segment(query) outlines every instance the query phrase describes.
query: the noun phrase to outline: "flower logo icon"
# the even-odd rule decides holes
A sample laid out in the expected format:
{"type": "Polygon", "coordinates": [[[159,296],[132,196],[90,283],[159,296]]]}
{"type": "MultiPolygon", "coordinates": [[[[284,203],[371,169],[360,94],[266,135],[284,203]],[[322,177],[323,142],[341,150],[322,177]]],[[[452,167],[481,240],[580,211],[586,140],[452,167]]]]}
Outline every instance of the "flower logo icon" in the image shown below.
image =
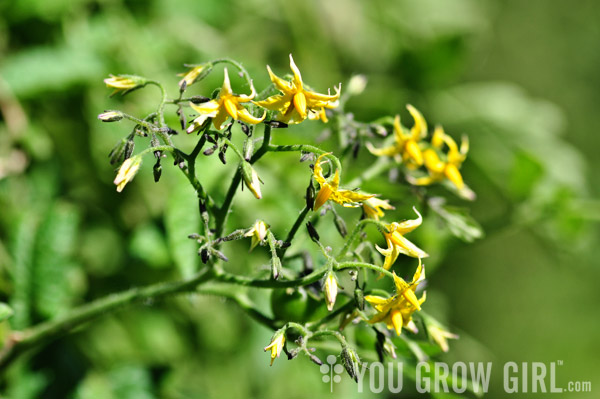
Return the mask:
{"type": "Polygon", "coordinates": [[[339,374],[343,373],[344,367],[340,364],[336,364],[336,356],[332,355],[329,355],[326,360],[328,364],[324,364],[320,366],[320,372],[324,374],[321,380],[326,383],[330,383],[330,392],[334,391],[333,390],[333,382],[338,383],[341,381],[341,377],[339,374]]]}

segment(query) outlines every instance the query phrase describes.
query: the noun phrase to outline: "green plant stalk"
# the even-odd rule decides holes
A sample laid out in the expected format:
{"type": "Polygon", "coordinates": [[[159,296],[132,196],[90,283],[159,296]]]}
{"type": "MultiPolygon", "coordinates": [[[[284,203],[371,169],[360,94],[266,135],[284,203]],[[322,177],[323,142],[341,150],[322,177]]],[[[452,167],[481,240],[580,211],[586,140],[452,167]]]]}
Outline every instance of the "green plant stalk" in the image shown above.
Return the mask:
{"type": "MultiPolygon", "coordinates": [[[[306,216],[310,210],[306,205],[298,216],[295,222],[286,237],[285,242],[291,243],[295,235],[302,224],[306,216]]],[[[280,248],[277,253],[280,258],[283,258],[289,247],[284,248],[280,248]]]]}
{"type": "Polygon", "coordinates": [[[198,285],[211,279],[213,274],[212,269],[205,269],[189,279],[179,281],[158,283],[144,287],[134,288],[98,299],[74,309],[62,317],[44,322],[25,331],[12,333],[4,347],[0,352],[0,371],[8,366],[18,357],[29,349],[52,341],[70,332],[76,327],[107,313],[131,304],[141,302],[148,299],[156,299],[175,294],[194,291],[198,285]]]}
{"type": "Polygon", "coordinates": [[[336,257],[346,256],[345,255],[350,248],[352,244],[355,240],[357,236],[365,225],[370,224],[375,224],[379,228],[387,231],[386,227],[382,222],[372,219],[364,219],[357,222],[357,223],[352,231],[348,236],[343,247],[338,253],[336,257]]]}
{"type": "Polygon", "coordinates": [[[374,163],[362,173],[354,179],[348,183],[348,186],[353,187],[357,187],[361,185],[365,181],[367,181],[388,170],[395,166],[395,162],[391,161],[389,158],[383,157],[379,157],[375,163],[374,163]]]}
{"type": "MultiPolygon", "coordinates": [[[[215,236],[218,237],[222,236],[236,191],[242,179],[241,171],[238,169],[234,175],[221,207],[217,211],[218,216],[217,217],[215,231],[215,236]]],[[[268,150],[270,146],[271,134],[271,127],[268,125],[264,125],[263,141],[260,147],[253,155],[249,163],[253,164],[261,158],[268,150]]]]}

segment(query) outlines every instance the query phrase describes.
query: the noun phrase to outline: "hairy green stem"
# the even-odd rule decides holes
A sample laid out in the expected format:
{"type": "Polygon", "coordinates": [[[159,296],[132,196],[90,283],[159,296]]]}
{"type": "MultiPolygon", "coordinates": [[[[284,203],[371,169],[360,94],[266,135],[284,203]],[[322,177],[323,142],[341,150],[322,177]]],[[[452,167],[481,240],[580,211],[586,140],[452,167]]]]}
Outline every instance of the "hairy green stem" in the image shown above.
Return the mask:
{"type": "Polygon", "coordinates": [[[334,269],[339,270],[350,268],[364,268],[373,270],[381,273],[393,279],[393,274],[387,270],[382,267],[374,265],[369,263],[357,262],[345,262],[334,265],[334,269]]]}
{"type": "Polygon", "coordinates": [[[71,332],[75,327],[92,320],[102,315],[131,304],[141,302],[148,299],[155,299],[179,293],[194,291],[198,285],[210,279],[214,273],[209,269],[200,272],[191,278],[179,281],[153,284],[145,287],[134,288],[98,299],[74,309],[62,317],[44,322],[25,331],[13,333],[4,347],[0,352],[0,371],[10,365],[14,360],[28,349],[47,343],[71,332]]]}
{"type": "Polygon", "coordinates": [[[314,153],[318,155],[329,154],[327,155],[334,163],[336,168],[341,172],[342,168],[339,159],[332,154],[326,151],[314,146],[305,144],[298,144],[294,145],[269,145],[268,151],[273,152],[310,152],[314,153]]]}
{"type": "Polygon", "coordinates": [[[371,166],[361,173],[361,175],[357,177],[348,183],[348,186],[353,187],[357,187],[363,184],[364,181],[367,181],[392,168],[396,164],[388,158],[384,157],[379,157],[376,162],[371,164],[371,166]]]}
{"type": "Polygon", "coordinates": [[[337,257],[345,256],[347,252],[350,248],[357,236],[365,225],[369,224],[373,224],[377,225],[377,227],[386,231],[385,225],[381,222],[373,219],[362,219],[357,223],[352,231],[348,236],[342,249],[338,252],[337,257]]]}
{"type": "Polygon", "coordinates": [[[244,286],[263,288],[279,288],[296,287],[309,285],[318,281],[323,277],[329,268],[325,267],[315,271],[301,278],[291,280],[255,279],[248,277],[234,274],[219,270],[216,271],[214,279],[218,281],[244,286]]]}
{"type": "MultiPolygon", "coordinates": [[[[310,210],[306,205],[298,216],[294,224],[286,237],[285,242],[287,243],[291,243],[295,235],[302,224],[306,216],[310,210]]],[[[283,258],[289,247],[279,249],[278,254],[279,258],[283,258]]]]}

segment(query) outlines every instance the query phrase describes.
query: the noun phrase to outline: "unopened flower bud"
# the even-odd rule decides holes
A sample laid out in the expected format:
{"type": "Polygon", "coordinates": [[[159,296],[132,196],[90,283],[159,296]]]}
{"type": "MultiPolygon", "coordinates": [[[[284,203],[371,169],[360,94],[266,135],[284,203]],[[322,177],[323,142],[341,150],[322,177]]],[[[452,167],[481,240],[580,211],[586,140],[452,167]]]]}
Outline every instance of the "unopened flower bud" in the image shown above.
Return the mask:
{"type": "Polygon", "coordinates": [[[323,285],[325,296],[327,308],[330,311],[332,311],[335,304],[338,291],[338,284],[336,275],[331,271],[329,271],[326,276],[323,285]]]}
{"type": "Polygon", "coordinates": [[[219,151],[218,156],[220,161],[225,165],[227,161],[226,160],[226,152],[228,148],[228,146],[227,144],[223,144],[219,151]]]}
{"type": "Polygon", "coordinates": [[[110,122],[119,121],[124,118],[123,117],[123,113],[119,111],[106,111],[98,115],[98,119],[99,119],[104,122],[110,122]]]}
{"type": "Polygon", "coordinates": [[[123,95],[124,94],[137,88],[144,86],[148,81],[144,78],[139,76],[131,75],[110,75],[110,78],[104,79],[104,83],[105,83],[107,87],[115,89],[115,91],[111,94],[113,95],[121,91],[123,95]]]}
{"type": "Polygon", "coordinates": [[[243,160],[241,164],[242,176],[245,184],[252,193],[257,199],[261,199],[262,197],[259,184],[260,180],[256,172],[252,167],[249,162],[243,160]]]}
{"type": "Polygon", "coordinates": [[[317,231],[310,221],[306,223],[306,225],[309,235],[311,238],[313,240],[318,242],[320,239],[320,237],[317,231]]]}
{"type": "Polygon", "coordinates": [[[354,292],[354,298],[358,309],[360,310],[364,310],[364,306],[365,302],[364,297],[364,293],[362,289],[358,288],[356,288],[354,292]]]}
{"type": "Polygon", "coordinates": [[[335,226],[339,233],[342,237],[346,237],[347,233],[347,229],[345,221],[336,213],[334,213],[334,222],[335,226]]]}
{"type": "Polygon", "coordinates": [[[127,140],[125,147],[124,160],[131,158],[132,155],[134,150],[135,146],[134,140],[132,138],[127,140]]]}
{"type": "Polygon", "coordinates": [[[162,169],[160,161],[160,159],[157,159],[157,161],[154,166],[153,169],[153,173],[154,181],[157,182],[159,181],[162,173],[162,169]]]}
{"type": "Polygon", "coordinates": [[[196,65],[192,66],[186,73],[179,74],[177,75],[183,77],[179,83],[180,90],[183,92],[187,87],[196,82],[204,78],[211,72],[212,68],[212,63],[205,63],[207,64],[196,65]]]}
{"type": "Polygon", "coordinates": [[[321,366],[323,363],[317,356],[311,353],[308,353],[308,355],[311,361],[312,361],[318,365],[321,366]]]}
{"type": "Polygon", "coordinates": [[[285,343],[285,330],[281,329],[276,331],[271,340],[270,344],[264,348],[264,351],[271,350],[271,361],[270,365],[272,366],[273,362],[274,362],[275,358],[279,357],[285,343]]]}
{"type": "MultiPolygon", "coordinates": [[[[253,154],[254,146],[254,140],[249,137],[245,140],[243,150],[244,160],[249,161],[250,160],[253,154]]],[[[246,127],[248,126],[244,125],[242,125],[246,127]]]]}
{"type": "Polygon", "coordinates": [[[257,220],[253,226],[243,235],[246,237],[252,237],[251,245],[250,250],[251,251],[260,243],[264,241],[267,235],[268,227],[269,227],[265,222],[261,220],[257,220]]]}
{"type": "Polygon", "coordinates": [[[123,157],[126,151],[126,147],[128,140],[125,137],[121,140],[114,146],[109,155],[110,163],[112,165],[118,163],[127,158],[128,157],[123,157]]]}
{"type": "Polygon", "coordinates": [[[190,102],[192,102],[194,104],[201,104],[212,100],[208,97],[203,96],[199,95],[195,95],[195,96],[190,97],[190,102]]]}
{"type": "Polygon", "coordinates": [[[278,279],[281,273],[282,265],[280,258],[277,256],[273,256],[271,259],[271,267],[272,277],[275,281],[276,280],[278,279]]]}
{"type": "Polygon", "coordinates": [[[272,128],[287,128],[288,126],[288,124],[280,121],[270,120],[268,121],[264,121],[264,123],[268,125],[272,128]]]}
{"type": "Polygon", "coordinates": [[[122,191],[126,184],[132,180],[138,171],[141,165],[142,159],[139,155],[131,158],[126,159],[121,166],[113,183],[117,186],[117,191],[120,192],[122,191]]]}
{"type": "Polygon", "coordinates": [[[210,256],[208,251],[206,248],[202,248],[199,254],[201,257],[202,262],[205,264],[208,262],[210,256]]]}
{"type": "Polygon", "coordinates": [[[343,364],[346,370],[352,379],[358,382],[358,374],[357,372],[360,366],[360,360],[355,350],[347,346],[342,349],[341,356],[343,364]]]}
{"type": "Polygon", "coordinates": [[[309,209],[313,209],[315,197],[316,192],[313,184],[312,177],[306,190],[306,198],[305,196],[306,202],[306,207],[309,209]]]}
{"type": "Polygon", "coordinates": [[[367,78],[363,75],[358,74],[360,75],[356,75],[352,76],[348,84],[347,91],[348,95],[354,96],[358,95],[362,93],[366,87],[367,83],[367,78]]]}

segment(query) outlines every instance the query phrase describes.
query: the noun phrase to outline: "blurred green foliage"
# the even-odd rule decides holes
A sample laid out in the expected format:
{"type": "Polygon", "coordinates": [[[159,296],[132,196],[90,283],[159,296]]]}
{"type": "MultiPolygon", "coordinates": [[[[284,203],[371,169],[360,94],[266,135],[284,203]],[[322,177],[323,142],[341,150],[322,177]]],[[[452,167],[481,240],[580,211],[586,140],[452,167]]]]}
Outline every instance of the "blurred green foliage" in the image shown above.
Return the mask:
{"type": "MultiPolygon", "coordinates": [[[[265,64],[284,71],[290,51],[314,87],[322,89],[360,72],[370,79],[365,93],[347,104],[359,120],[369,121],[384,115],[403,114],[406,102],[416,105],[431,123],[441,123],[455,138],[465,131],[473,145],[462,172],[479,199],[468,206],[487,236],[469,247],[453,236],[472,242],[474,222],[462,212],[463,202],[437,204],[440,221],[431,216],[414,234],[432,256],[427,265],[437,272],[429,287],[428,311],[460,332],[461,340],[452,343],[447,361],[565,361],[559,382],[600,376],[596,355],[600,347],[595,337],[600,329],[594,280],[599,277],[598,264],[599,174],[598,144],[598,75],[600,32],[598,2],[535,1],[415,0],[246,1],[21,0],[0,3],[0,300],[10,304],[15,315],[0,324],[0,335],[58,316],[71,307],[124,288],[191,275],[197,266],[196,244],[186,238],[199,224],[193,192],[176,172],[166,167],[160,184],[152,184],[149,164],[120,196],[112,184],[114,173],[106,155],[124,133],[120,124],[101,124],[95,117],[101,110],[121,107],[133,114],[145,114],[159,97],[137,94],[110,98],[101,80],[111,73],[133,73],[162,81],[174,90],[183,65],[225,56],[243,61],[261,88],[268,82],[265,64]],[[432,234],[447,218],[460,221],[458,230],[432,234]]],[[[261,351],[272,334],[220,299],[203,296],[187,296],[128,309],[107,316],[23,359],[3,377],[0,388],[7,398],[164,398],[357,396],[354,384],[346,377],[331,396],[314,365],[304,359],[267,366],[268,356],[261,351]]],[[[307,178],[304,173],[283,166],[298,160],[292,155],[273,155],[281,158],[280,170],[258,170],[265,181],[263,202],[236,199],[236,225],[250,225],[259,211],[268,221],[283,211],[294,216],[303,203],[294,182],[307,178]]],[[[213,159],[202,159],[201,178],[210,191],[232,176],[223,169],[211,168],[213,159]]],[[[405,191],[364,187],[405,206],[396,215],[411,217],[405,191]]],[[[305,127],[279,135],[280,142],[310,142],[318,133],[305,127]]],[[[502,391],[500,376],[494,376],[491,396],[502,391]]],[[[182,146],[193,146],[193,137],[177,137],[182,146]]],[[[211,77],[203,88],[221,85],[211,77]]],[[[0,319],[11,313],[1,304],[0,319]]],[[[240,243],[231,252],[247,251],[240,243]]]]}

